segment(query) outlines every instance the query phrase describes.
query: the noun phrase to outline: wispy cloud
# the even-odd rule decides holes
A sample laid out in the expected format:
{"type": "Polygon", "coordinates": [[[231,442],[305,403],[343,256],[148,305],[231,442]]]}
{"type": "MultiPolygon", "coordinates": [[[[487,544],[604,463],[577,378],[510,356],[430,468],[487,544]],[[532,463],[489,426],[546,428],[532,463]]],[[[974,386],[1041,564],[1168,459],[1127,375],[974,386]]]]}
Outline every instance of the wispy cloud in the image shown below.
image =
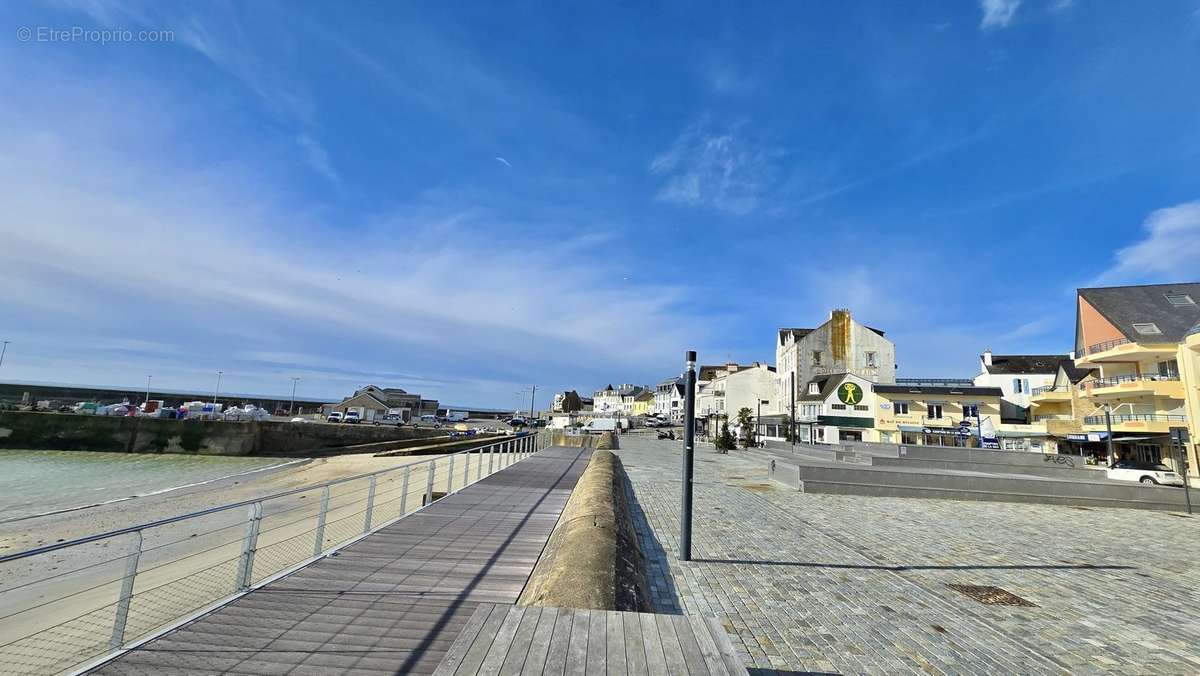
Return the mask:
{"type": "Polygon", "coordinates": [[[1200,275],[1200,201],[1192,201],[1153,211],[1142,224],[1147,234],[1141,241],[1116,251],[1114,265],[1094,280],[1095,285],[1125,282],[1159,282],[1196,281],[1200,275]]]}
{"type": "Polygon", "coordinates": [[[316,140],[306,133],[301,133],[297,138],[297,142],[304,153],[309,165],[318,173],[335,185],[341,185],[341,179],[338,173],[334,169],[327,152],[316,140]]]}
{"type": "Polygon", "coordinates": [[[701,121],[684,130],[669,150],[654,158],[649,167],[651,174],[667,179],[656,195],[659,200],[695,207],[708,206],[733,215],[747,215],[756,209],[774,174],[771,153],[753,141],[737,126],[721,132],[711,131],[707,123],[701,121]]]}
{"type": "Polygon", "coordinates": [[[1021,0],[980,0],[980,4],[983,14],[981,21],[981,28],[986,29],[1005,28],[1011,23],[1021,3],[1021,0]]]}
{"type": "Polygon", "coordinates": [[[512,167],[511,163],[507,159],[498,156],[493,159],[498,162],[508,167],[512,167]]]}

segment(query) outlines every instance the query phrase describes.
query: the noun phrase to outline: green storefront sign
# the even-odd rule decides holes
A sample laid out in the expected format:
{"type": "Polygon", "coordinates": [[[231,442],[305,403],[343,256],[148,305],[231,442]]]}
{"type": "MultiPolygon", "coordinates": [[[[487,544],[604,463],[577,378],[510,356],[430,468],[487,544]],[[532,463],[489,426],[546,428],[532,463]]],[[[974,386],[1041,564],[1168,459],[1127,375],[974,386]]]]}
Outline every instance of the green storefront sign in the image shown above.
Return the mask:
{"type": "Polygon", "coordinates": [[[862,402],[864,396],[862,387],[856,383],[847,381],[842,383],[837,390],[838,399],[844,404],[852,406],[862,402]]]}

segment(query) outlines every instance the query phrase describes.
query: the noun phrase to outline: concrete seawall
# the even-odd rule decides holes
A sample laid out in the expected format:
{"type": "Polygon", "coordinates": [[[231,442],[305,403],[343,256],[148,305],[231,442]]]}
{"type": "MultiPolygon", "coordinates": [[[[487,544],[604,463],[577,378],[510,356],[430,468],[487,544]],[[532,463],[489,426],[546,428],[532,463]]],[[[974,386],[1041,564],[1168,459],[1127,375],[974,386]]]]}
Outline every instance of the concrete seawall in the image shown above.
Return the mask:
{"type": "Polygon", "coordinates": [[[639,547],[628,502],[627,479],[619,458],[609,451],[599,450],[594,452],[587,468],[580,478],[518,602],[522,605],[599,610],[651,611],[645,558],[639,547]]]}
{"type": "Polygon", "coordinates": [[[181,453],[211,455],[259,455],[304,456],[313,452],[369,443],[412,439],[416,440],[445,435],[441,431],[387,426],[308,424],[269,421],[255,422],[237,422],[94,416],[24,412],[0,412],[0,449],[38,449],[154,453],[181,453]]]}

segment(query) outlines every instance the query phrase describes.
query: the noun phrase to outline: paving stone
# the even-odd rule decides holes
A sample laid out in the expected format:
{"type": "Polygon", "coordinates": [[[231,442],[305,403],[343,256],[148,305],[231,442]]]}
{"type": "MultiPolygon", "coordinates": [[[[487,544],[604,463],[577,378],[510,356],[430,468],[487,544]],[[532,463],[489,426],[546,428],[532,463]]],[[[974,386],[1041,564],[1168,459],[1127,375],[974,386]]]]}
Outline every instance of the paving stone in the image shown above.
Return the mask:
{"type": "Polygon", "coordinates": [[[1200,520],[1141,510],[1103,509],[1081,510],[1060,506],[805,494],[766,481],[764,462],[736,452],[722,456],[701,448],[697,453],[692,562],[677,561],[680,491],[680,444],[626,434],[618,451],[631,478],[637,526],[660,612],[718,613],[745,665],[753,669],[809,672],[946,674],[1195,673],[1200,662],[1199,605],[1200,520]],[[950,583],[1001,587],[1037,606],[985,605],[946,586],[950,583]]]}

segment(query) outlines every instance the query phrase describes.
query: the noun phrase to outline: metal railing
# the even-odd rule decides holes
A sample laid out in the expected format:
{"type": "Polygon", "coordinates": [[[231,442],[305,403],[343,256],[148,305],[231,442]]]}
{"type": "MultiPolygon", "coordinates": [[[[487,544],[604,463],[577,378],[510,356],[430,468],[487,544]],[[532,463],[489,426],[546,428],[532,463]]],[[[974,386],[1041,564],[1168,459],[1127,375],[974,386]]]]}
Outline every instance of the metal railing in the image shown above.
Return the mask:
{"type": "MultiPolygon", "coordinates": [[[[1122,414],[1118,415],[1111,415],[1111,422],[1115,424],[1125,422],[1187,422],[1187,416],[1175,414],[1122,414]]],[[[1086,416],[1084,419],[1084,424],[1091,425],[1104,425],[1107,419],[1102,415],[1097,416],[1086,416]]]]}
{"type": "Polygon", "coordinates": [[[1157,374],[1128,374],[1101,378],[1090,381],[1087,383],[1089,390],[1099,388],[1116,386],[1123,383],[1144,381],[1147,382],[1160,382],[1179,381],[1180,377],[1176,374],[1161,375],[1157,374]]]}
{"type": "Polygon", "coordinates": [[[1132,342],[1124,337],[1086,346],[1086,354],[1090,355],[1106,351],[1125,344],[1132,342]]]}
{"type": "Polygon", "coordinates": [[[15,553],[0,556],[0,674],[67,673],[83,670],[144,642],[246,592],[308,564],[548,446],[549,435],[524,434],[425,461],[297,489],[15,553]]]}
{"type": "Polygon", "coordinates": [[[1046,393],[1053,392],[1069,392],[1072,387],[1063,385],[1061,386],[1045,386],[1034,388],[1030,391],[1031,396],[1035,396],[1046,393]]]}

